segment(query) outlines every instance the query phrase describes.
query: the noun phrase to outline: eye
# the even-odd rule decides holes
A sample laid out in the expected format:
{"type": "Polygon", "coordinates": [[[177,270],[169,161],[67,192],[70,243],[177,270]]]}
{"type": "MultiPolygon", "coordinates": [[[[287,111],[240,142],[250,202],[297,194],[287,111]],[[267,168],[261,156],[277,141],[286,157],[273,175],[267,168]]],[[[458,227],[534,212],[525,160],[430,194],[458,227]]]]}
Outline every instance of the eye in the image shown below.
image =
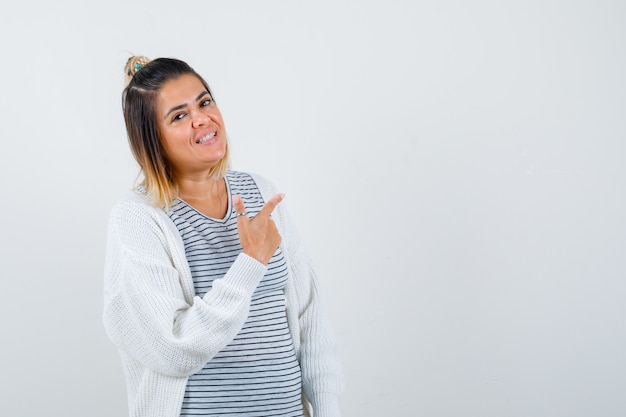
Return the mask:
{"type": "Polygon", "coordinates": [[[175,122],[180,120],[184,118],[187,115],[184,113],[179,113],[175,115],[174,115],[172,119],[172,122],[175,122]]]}
{"type": "Polygon", "coordinates": [[[211,105],[212,103],[213,102],[211,98],[206,98],[208,99],[202,100],[202,102],[200,104],[201,107],[205,107],[211,105]]]}

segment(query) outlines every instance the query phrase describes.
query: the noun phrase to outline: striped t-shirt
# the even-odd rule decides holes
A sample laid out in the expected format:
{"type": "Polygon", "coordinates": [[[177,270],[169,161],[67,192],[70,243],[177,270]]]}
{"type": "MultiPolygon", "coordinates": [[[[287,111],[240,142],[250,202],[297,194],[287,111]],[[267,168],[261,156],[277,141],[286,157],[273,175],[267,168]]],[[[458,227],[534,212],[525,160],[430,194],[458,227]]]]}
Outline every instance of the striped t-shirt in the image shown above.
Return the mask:
{"type": "MultiPolygon", "coordinates": [[[[269,262],[267,272],[259,284],[252,297],[249,316],[238,335],[197,373],[189,377],[180,416],[254,416],[265,417],[272,416],[299,417],[303,416],[301,401],[301,372],[286,320],[284,289],[287,281],[287,266],[280,247],[269,262]]],[[[181,234],[194,283],[196,294],[201,297],[211,289],[214,280],[224,276],[242,249],[239,242],[236,219],[230,195],[237,194],[242,196],[248,216],[252,217],[262,209],[264,201],[253,179],[245,173],[229,171],[226,177],[227,194],[229,199],[227,213],[224,219],[214,219],[204,215],[180,199],[168,213],[181,234]]]]}

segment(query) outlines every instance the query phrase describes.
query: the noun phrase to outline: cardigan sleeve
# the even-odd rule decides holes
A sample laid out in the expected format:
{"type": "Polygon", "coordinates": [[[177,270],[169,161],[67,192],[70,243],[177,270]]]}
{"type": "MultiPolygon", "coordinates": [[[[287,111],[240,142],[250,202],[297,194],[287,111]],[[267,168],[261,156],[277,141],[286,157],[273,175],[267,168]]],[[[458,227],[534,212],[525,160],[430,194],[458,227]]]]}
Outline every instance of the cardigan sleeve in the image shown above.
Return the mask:
{"type": "MultiPolygon", "coordinates": [[[[313,409],[313,417],[340,417],[339,399],[344,387],[344,377],[336,343],[321,303],[317,278],[305,247],[287,211],[284,202],[277,206],[274,216],[282,236],[282,247],[287,256],[292,282],[292,290],[294,294],[295,306],[287,306],[296,309],[299,331],[299,340],[295,341],[299,348],[299,356],[302,372],[304,392],[313,409]]],[[[262,177],[255,175],[255,179],[266,199],[277,193],[274,186],[262,177]]]]}
{"type": "Polygon", "coordinates": [[[196,372],[234,338],[243,325],[248,314],[251,296],[266,271],[265,266],[247,255],[241,253],[224,277],[215,281],[212,289],[202,298],[193,295],[193,291],[184,288],[185,283],[192,285],[190,276],[187,280],[183,274],[190,274],[179,236],[172,232],[169,218],[162,212],[138,201],[127,200],[120,203],[112,210],[109,222],[106,258],[103,320],[108,336],[119,349],[148,368],[168,376],[188,376],[196,372]]]}

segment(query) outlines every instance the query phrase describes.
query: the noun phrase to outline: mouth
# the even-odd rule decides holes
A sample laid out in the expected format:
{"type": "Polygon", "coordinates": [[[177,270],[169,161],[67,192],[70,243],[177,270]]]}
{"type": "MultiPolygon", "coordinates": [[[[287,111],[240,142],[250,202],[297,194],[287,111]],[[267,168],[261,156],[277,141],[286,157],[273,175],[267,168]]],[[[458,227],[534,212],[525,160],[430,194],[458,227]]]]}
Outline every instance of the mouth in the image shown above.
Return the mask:
{"type": "Polygon", "coordinates": [[[215,137],[216,133],[217,132],[213,132],[208,134],[202,138],[196,141],[196,143],[201,145],[209,141],[215,137]]]}

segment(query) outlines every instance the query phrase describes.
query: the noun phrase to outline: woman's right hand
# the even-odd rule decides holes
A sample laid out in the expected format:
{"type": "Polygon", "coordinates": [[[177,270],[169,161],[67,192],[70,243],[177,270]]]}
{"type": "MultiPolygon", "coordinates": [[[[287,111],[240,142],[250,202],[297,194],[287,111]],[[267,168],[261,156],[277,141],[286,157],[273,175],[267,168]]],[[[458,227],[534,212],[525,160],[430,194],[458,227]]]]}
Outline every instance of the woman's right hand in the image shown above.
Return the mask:
{"type": "MultiPolygon", "coordinates": [[[[270,215],[274,209],[284,198],[284,194],[277,194],[270,198],[258,214],[251,219],[244,215],[238,215],[237,219],[239,239],[244,253],[254,258],[263,264],[267,265],[281,242],[281,237],[270,215]]],[[[245,213],[245,207],[242,199],[240,195],[232,195],[233,204],[236,214],[245,213]]]]}

